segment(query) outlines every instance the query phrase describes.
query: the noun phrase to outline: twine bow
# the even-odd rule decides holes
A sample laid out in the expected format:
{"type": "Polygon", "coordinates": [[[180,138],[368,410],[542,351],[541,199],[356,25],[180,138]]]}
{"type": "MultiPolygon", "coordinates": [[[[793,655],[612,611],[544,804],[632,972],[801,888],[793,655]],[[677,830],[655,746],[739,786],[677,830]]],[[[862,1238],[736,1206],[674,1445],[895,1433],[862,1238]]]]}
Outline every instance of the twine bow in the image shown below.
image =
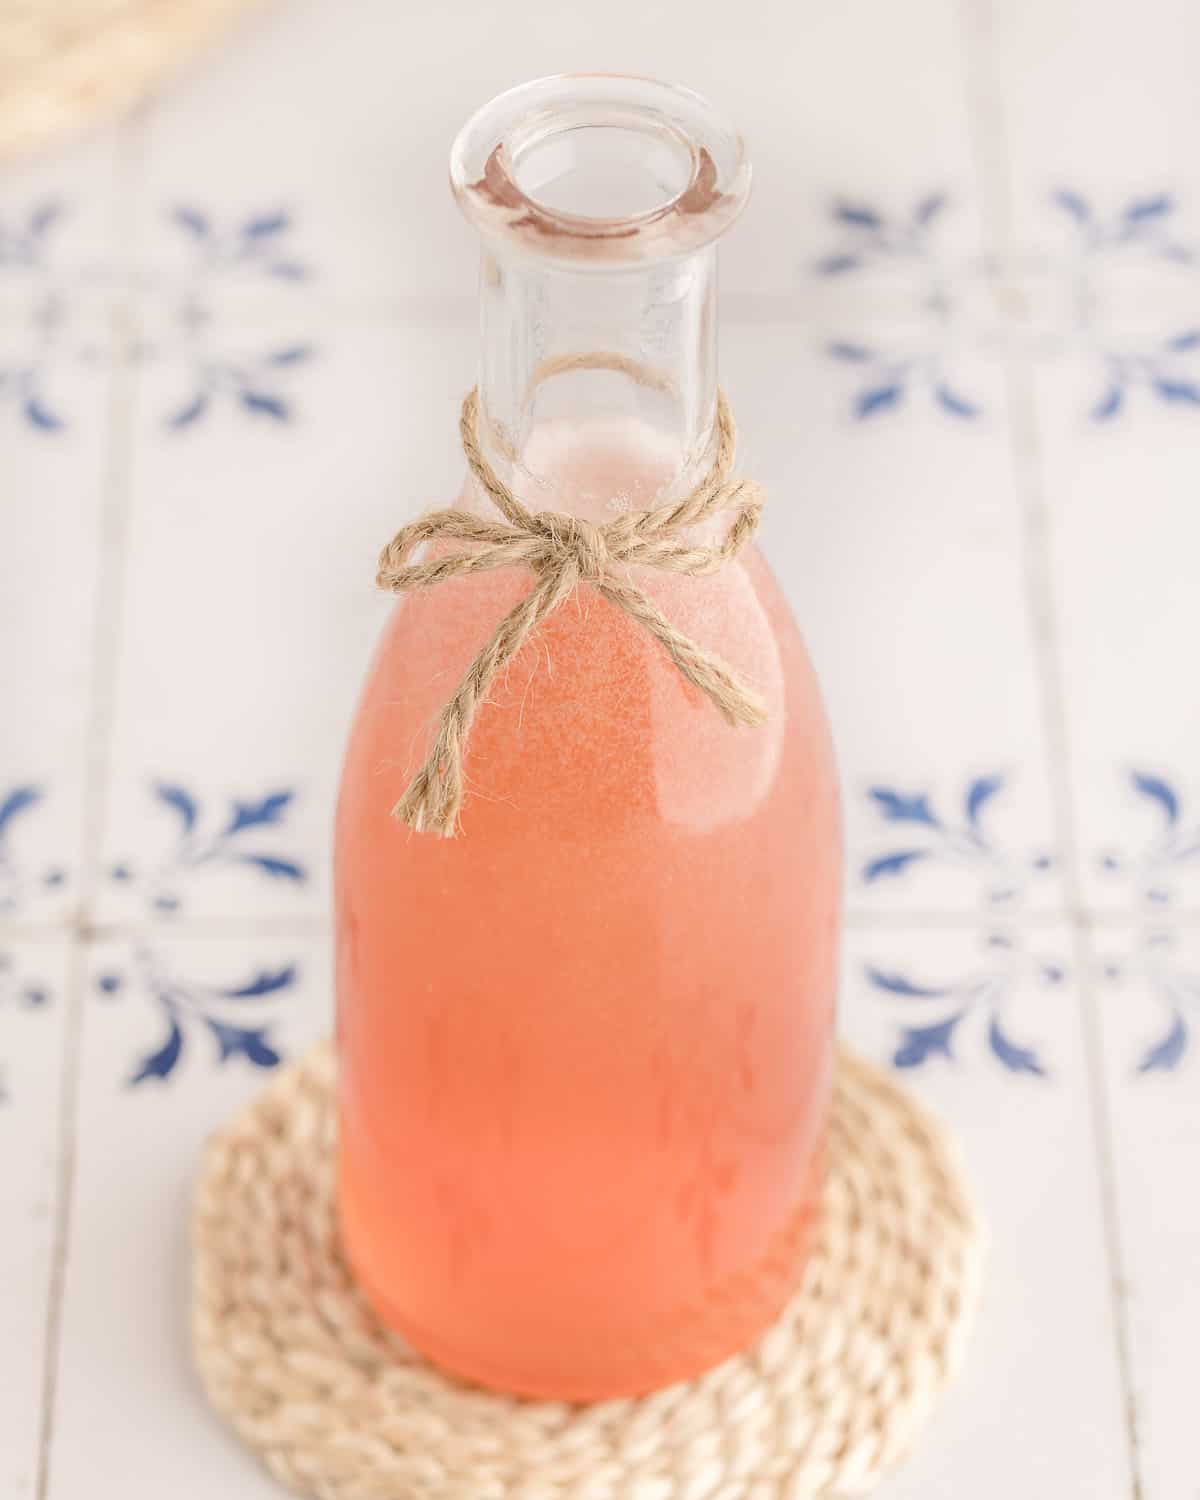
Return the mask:
{"type": "Polygon", "coordinates": [[[443,709],[428,757],[393,810],[393,815],[416,830],[453,836],[464,794],[462,759],[472,724],[497,675],[516,654],[529,636],[582,583],[588,584],[658,640],[682,675],[708,697],[731,725],[758,725],[766,718],[761,700],[716,657],[678,631],[624,571],[632,566],[651,567],[696,577],[714,574],[744,546],[758,526],[764,497],[756,483],[730,479],[737,434],[725,396],[718,395],[716,456],[710,473],[687,497],[661,508],[626,512],[603,525],[553,511],[530,511],[497,476],[478,445],[478,393],[472,390],[463,403],[460,421],[461,444],[471,473],[503,517],[503,522],[486,520],[458,507],[433,511],[401,529],[380,554],[377,586],[397,594],[499,568],[526,566],[534,575],[535,585],[502,620],[443,709]],[[712,545],[690,545],[683,533],[724,510],[732,515],[723,539],[712,545]],[[420,563],[408,562],[414,548],[433,539],[468,543],[471,547],[420,563]]]}

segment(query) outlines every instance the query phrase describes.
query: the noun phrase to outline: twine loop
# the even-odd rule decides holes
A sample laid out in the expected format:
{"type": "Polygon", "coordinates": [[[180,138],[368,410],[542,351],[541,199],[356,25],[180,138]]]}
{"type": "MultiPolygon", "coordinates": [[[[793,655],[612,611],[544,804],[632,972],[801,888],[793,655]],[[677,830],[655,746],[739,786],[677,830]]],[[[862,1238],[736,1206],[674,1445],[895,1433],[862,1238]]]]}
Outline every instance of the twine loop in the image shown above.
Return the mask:
{"type": "Polygon", "coordinates": [[[717,657],[677,630],[629,575],[631,567],[648,567],[695,577],[715,574],[751,539],[759,524],[764,498],[759,485],[730,477],[736,450],[736,428],[724,394],[717,395],[717,453],[709,474],[683,499],[655,509],[627,511],[603,525],[557,511],[530,511],[495,473],[478,442],[478,393],[473,390],[463,402],[459,431],[468,468],[503,520],[488,520],[458,507],[432,511],[400,529],[381,553],[376,585],[392,593],[407,592],[492,569],[522,566],[534,573],[534,587],[508,612],[471,663],[457,689],[442,710],[429,754],[392,813],[415,830],[454,835],[464,794],[462,761],[473,720],[496,678],[536,628],[582,584],[590,586],[656,639],[685,679],[706,695],[731,726],[762,724],[767,713],[759,697],[717,657]],[[689,530],[725,511],[730,521],[721,539],[706,545],[692,543],[689,530]],[[431,541],[462,543],[463,547],[418,563],[410,560],[416,548],[431,541]]]}

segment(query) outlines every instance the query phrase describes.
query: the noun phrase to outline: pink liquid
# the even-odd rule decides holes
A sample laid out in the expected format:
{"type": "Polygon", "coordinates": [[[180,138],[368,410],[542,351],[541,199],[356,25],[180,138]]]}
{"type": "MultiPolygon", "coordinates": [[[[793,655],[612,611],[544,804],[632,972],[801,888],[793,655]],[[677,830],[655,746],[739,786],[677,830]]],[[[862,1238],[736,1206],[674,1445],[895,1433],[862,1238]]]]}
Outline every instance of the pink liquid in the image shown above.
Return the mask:
{"type": "MultiPolygon", "coordinates": [[[[749,550],[713,579],[638,578],[674,622],[725,659],[769,700],[766,727],[734,730],[681,678],[653,640],[587,588],[568,602],[527,645],[474,723],[462,836],[452,842],[410,833],[387,815],[426,749],[428,728],[473,654],[530,581],[515,569],[448,583],[398,603],[370,674],[348,747],[337,824],[337,967],[341,1095],[340,1216],[345,1247],[358,1278],[382,1317],[421,1351],[456,1374],[509,1391],[571,1400],[637,1393],[693,1375],[746,1345],[773,1319],[796,1285],[819,1191],[831,1074],[840,852],[834,768],[823,709],[803,644],[764,561],[749,550]]],[[[644,451],[576,434],[559,470],[586,511],[588,493],[647,503],[662,475],[644,451]]]]}

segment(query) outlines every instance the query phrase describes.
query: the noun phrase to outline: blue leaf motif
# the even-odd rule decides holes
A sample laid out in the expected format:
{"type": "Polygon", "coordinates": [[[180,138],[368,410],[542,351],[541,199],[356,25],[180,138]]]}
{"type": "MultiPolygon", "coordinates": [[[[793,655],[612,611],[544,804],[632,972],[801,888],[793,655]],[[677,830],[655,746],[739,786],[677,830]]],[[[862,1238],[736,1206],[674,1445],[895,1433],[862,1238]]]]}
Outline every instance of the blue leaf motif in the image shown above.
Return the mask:
{"type": "Polygon", "coordinates": [[[1123,387],[1118,383],[1113,383],[1092,409],[1090,415],[1093,421],[1106,421],[1118,415],[1123,406],[1124,396],[1123,387]]]}
{"type": "Polygon", "coordinates": [[[194,827],[198,816],[198,805],[187,791],[180,786],[166,783],[159,783],[153,788],[159,799],[177,813],[182,823],[184,834],[190,833],[194,827]]]}
{"type": "Polygon", "coordinates": [[[965,809],[967,818],[972,827],[978,829],[981,812],[986,805],[1005,785],[1005,777],[999,773],[988,776],[978,777],[971,781],[968,788],[965,801],[965,809]]]}
{"type": "Polygon", "coordinates": [[[243,1056],[256,1066],[262,1068],[274,1068],[281,1060],[280,1055],[266,1039],[265,1028],[243,1028],[226,1024],[210,1016],[206,1021],[219,1045],[219,1061],[224,1062],[235,1056],[243,1056]]]}
{"type": "Polygon", "coordinates": [[[264,268],[268,274],[277,278],[287,280],[301,280],[306,279],[309,273],[306,267],[294,261],[279,260],[270,263],[264,268]]]}
{"type": "Polygon", "coordinates": [[[222,996],[229,999],[240,999],[257,998],[274,993],[291,985],[297,977],[297,968],[293,963],[278,970],[263,970],[243,985],[218,991],[222,996]]]}
{"type": "Polygon", "coordinates": [[[27,420],[34,426],[45,431],[54,431],[62,428],[64,424],[61,418],[48,408],[40,398],[35,395],[30,395],[25,400],[23,408],[27,420]]]}
{"type": "Polygon", "coordinates": [[[302,362],[310,358],[313,352],[311,346],[303,345],[298,345],[275,351],[266,357],[266,362],[274,366],[288,366],[302,362]]]}
{"type": "Polygon", "coordinates": [[[198,239],[208,238],[211,226],[207,217],[199,211],[185,206],[178,206],[173,209],[172,217],[176,223],[198,239]]]}
{"type": "Polygon", "coordinates": [[[130,1081],[131,1087],[153,1077],[167,1079],[174,1070],[180,1059],[183,1047],[183,1034],[176,1018],[172,1017],[167,1038],[163,1045],[155,1052],[146,1057],[130,1081]]]}
{"type": "Polygon", "coordinates": [[[62,205],[55,201],[47,201],[35,208],[30,215],[28,228],[31,236],[39,237],[58,220],[62,211],[62,205]]]}
{"type": "Polygon", "coordinates": [[[830,356],[844,361],[859,362],[869,361],[873,356],[873,351],[865,345],[843,341],[835,341],[827,344],[827,351],[830,356]]]}
{"type": "Polygon", "coordinates": [[[994,1055],[1011,1071],[1028,1073],[1038,1076],[1045,1076],[1045,1070],[1034,1052],[1020,1046],[1012,1041],[1003,1030],[998,1017],[993,1014],[988,1033],[989,1045],[994,1055]]]}
{"type": "Polygon", "coordinates": [[[857,269],[861,262],[858,256],[846,253],[836,253],[818,261],[815,268],[819,274],[826,275],[838,274],[857,269]]]}
{"type": "Polygon", "coordinates": [[[241,862],[255,866],[272,877],[291,880],[301,883],[305,880],[305,872],[301,866],[289,860],[272,856],[253,854],[240,854],[238,858],[241,862]]]}
{"type": "Polygon", "coordinates": [[[1168,402],[1200,405],[1200,387],[1192,383],[1163,377],[1153,379],[1153,388],[1160,398],[1168,402]]]}
{"type": "Polygon", "coordinates": [[[1170,196],[1164,193],[1134,200],[1128,205],[1124,213],[1125,220],[1130,223],[1139,223],[1164,216],[1172,211],[1174,204],[1170,196]]]}
{"type": "Polygon", "coordinates": [[[955,1029],[965,1013],[960,1010],[939,1023],[920,1028],[908,1028],[903,1032],[901,1042],[893,1056],[893,1064],[898,1068],[911,1068],[923,1064],[930,1055],[937,1054],[953,1060],[952,1042],[955,1029]]]}
{"type": "Polygon", "coordinates": [[[1176,263],[1191,265],[1196,262],[1196,253],[1191,249],[1181,245],[1169,244],[1159,247],[1159,253],[1163,258],[1176,263]]]}
{"type": "Polygon", "coordinates": [[[262,392],[247,389],[240,392],[240,400],[247,410],[269,416],[278,421],[286,421],[289,415],[288,405],[280,399],[262,392]]]}
{"type": "Polygon", "coordinates": [[[1091,208],[1087,201],[1078,193],[1071,190],[1061,189],[1054,194],[1054,200],[1056,204],[1082,225],[1091,221],[1091,208]]]}
{"type": "Polygon", "coordinates": [[[881,815],[888,821],[921,823],[931,827],[940,827],[939,821],[930,807],[927,794],[907,795],[890,788],[878,786],[868,788],[868,795],[874,800],[881,815]]]}
{"type": "Polygon", "coordinates": [[[241,233],[244,238],[252,240],[262,239],[279,234],[291,225],[291,217],[286,211],[278,211],[252,218],[243,225],[241,233]]]}
{"type": "Polygon", "coordinates": [[[16,816],[36,803],[42,795],[37,787],[29,785],[15,787],[0,803],[0,839],[4,836],[8,825],[16,816]]]}
{"type": "Polygon", "coordinates": [[[258,802],[247,802],[235,801],[230,821],[225,831],[225,836],[231,836],[248,827],[274,824],[278,823],[291,802],[293,793],[289,790],[269,794],[258,802]]]}
{"type": "Polygon", "coordinates": [[[979,408],[954,391],[944,383],[939,383],[935,388],[935,397],[944,410],[958,417],[971,418],[979,415],[979,408]]]}
{"type": "Polygon", "coordinates": [[[882,878],[900,875],[913,863],[929,857],[928,851],[916,849],[898,851],[873,859],[865,865],[862,874],[863,882],[870,883],[882,878]]]}
{"type": "Polygon", "coordinates": [[[1163,778],[1136,771],[1131,773],[1132,784],[1139,794],[1157,803],[1161,808],[1168,826],[1177,824],[1179,816],[1179,800],[1174,788],[1163,778]]]}
{"type": "Polygon", "coordinates": [[[1179,334],[1167,340],[1165,347],[1170,350],[1177,352],[1187,352],[1200,348],[1200,330],[1193,329],[1179,334]]]}
{"type": "Polygon", "coordinates": [[[919,201],[914,211],[914,221],[919,225],[924,226],[930,224],[946,205],[946,194],[938,192],[927,196],[919,201]]]}
{"type": "Polygon", "coordinates": [[[879,214],[865,205],[841,201],[834,206],[834,217],[840,222],[860,228],[877,229],[882,226],[882,220],[879,214]]]}
{"type": "Polygon", "coordinates": [[[892,994],[912,998],[932,998],[943,997],[953,991],[944,987],[935,987],[919,985],[897,972],[880,970],[868,964],[864,970],[868,979],[875,986],[892,994]]]}
{"type": "Polygon", "coordinates": [[[860,394],[855,403],[855,415],[861,419],[898,404],[903,395],[903,388],[898,384],[892,384],[874,388],[860,394]]]}
{"type": "Polygon", "coordinates": [[[210,405],[210,398],[207,392],[200,392],[194,399],[178,410],[167,419],[167,425],[176,429],[181,429],[194,423],[204,415],[210,405]]]}
{"type": "Polygon", "coordinates": [[[1172,1025],[1166,1035],[1147,1051],[1138,1064],[1138,1072],[1145,1073],[1158,1070],[1171,1071],[1177,1066],[1186,1052],[1189,1040],[1189,1028],[1182,1013],[1175,1010],[1172,1025]]]}

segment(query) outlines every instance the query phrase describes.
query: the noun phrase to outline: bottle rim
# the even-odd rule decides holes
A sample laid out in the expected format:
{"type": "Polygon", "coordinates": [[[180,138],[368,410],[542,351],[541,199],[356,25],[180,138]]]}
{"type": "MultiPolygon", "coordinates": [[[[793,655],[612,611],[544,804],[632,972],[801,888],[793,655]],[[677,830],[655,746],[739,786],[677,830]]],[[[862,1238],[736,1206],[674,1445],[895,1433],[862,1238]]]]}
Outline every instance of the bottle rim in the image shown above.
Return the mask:
{"type": "Polygon", "coordinates": [[[687,88],[650,79],[608,74],[565,74],[534,80],[495,97],[468,120],[453,143],[450,160],[451,187],[465,215],[489,241],[571,268],[618,268],[690,254],[717,239],[739,216],[749,195],[751,172],[741,135],[702,97],[687,88]]]}

